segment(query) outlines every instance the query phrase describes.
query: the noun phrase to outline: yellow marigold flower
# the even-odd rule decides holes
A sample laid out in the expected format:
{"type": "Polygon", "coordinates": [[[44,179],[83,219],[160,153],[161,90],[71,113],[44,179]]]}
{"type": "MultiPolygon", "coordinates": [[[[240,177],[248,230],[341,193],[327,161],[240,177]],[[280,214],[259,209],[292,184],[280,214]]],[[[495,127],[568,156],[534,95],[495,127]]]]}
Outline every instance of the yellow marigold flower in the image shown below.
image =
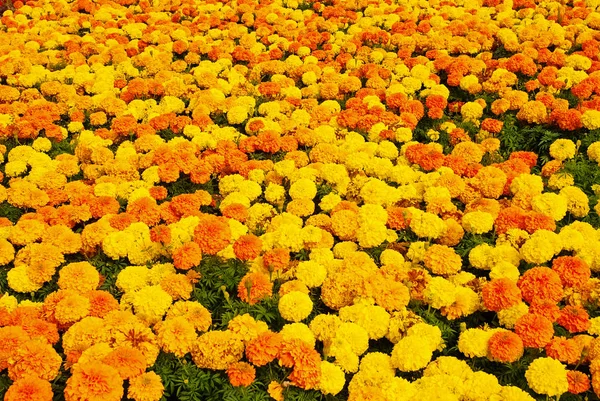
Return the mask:
{"type": "Polygon", "coordinates": [[[436,239],[442,236],[447,231],[447,226],[441,218],[431,213],[419,211],[414,213],[411,209],[411,217],[410,228],[417,236],[423,238],[436,239]]]}
{"type": "Polygon", "coordinates": [[[284,325],[280,333],[284,340],[298,339],[303,341],[312,347],[315,347],[316,339],[307,325],[302,323],[292,323],[284,325]]]}
{"type": "Polygon", "coordinates": [[[89,263],[84,261],[84,262],[71,263],[62,267],[59,273],[58,285],[60,289],[68,289],[83,293],[94,290],[98,287],[100,280],[100,276],[96,268],[89,263]]]}
{"type": "Polygon", "coordinates": [[[529,387],[537,393],[552,397],[559,396],[568,391],[567,371],[564,365],[555,359],[546,357],[536,359],[529,365],[525,375],[529,387]]]}
{"type": "Polygon", "coordinates": [[[133,294],[132,302],[136,316],[149,324],[153,324],[161,320],[171,305],[173,301],[170,295],[159,286],[155,285],[156,286],[147,286],[133,294]]]}
{"type": "Polygon", "coordinates": [[[488,232],[492,230],[495,219],[493,215],[489,213],[480,211],[476,211],[470,212],[464,214],[461,221],[463,229],[468,232],[474,234],[483,234],[488,232]]]}
{"type": "Polygon", "coordinates": [[[520,303],[511,307],[503,309],[497,313],[501,325],[508,329],[512,329],[519,318],[528,313],[529,308],[526,303],[520,301],[520,303]]]}
{"type": "Polygon", "coordinates": [[[344,322],[340,324],[335,333],[336,340],[343,340],[347,342],[351,350],[355,355],[360,356],[368,349],[369,343],[369,335],[366,329],[355,323],[344,322]]]}
{"type": "Polygon", "coordinates": [[[589,203],[589,199],[585,193],[579,188],[574,186],[566,186],[560,190],[559,194],[567,199],[567,210],[575,217],[579,218],[587,216],[590,210],[589,203]]]}
{"type": "Polygon", "coordinates": [[[225,370],[230,364],[238,361],[242,358],[244,349],[244,344],[239,335],[230,331],[209,331],[198,338],[193,347],[191,352],[194,363],[200,368],[219,370],[225,370]]]}
{"type": "Polygon", "coordinates": [[[160,376],[154,372],[150,371],[129,380],[129,384],[127,396],[135,401],[158,401],[162,398],[164,391],[164,387],[160,376]]]}
{"type": "Polygon", "coordinates": [[[419,370],[427,366],[427,365],[431,360],[433,353],[429,345],[425,343],[417,336],[408,336],[399,340],[394,346],[391,356],[392,366],[403,372],[410,372],[419,370]]]}
{"type": "Polygon", "coordinates": [[[449,281],[441,277],[433,277],[426,286],[424,293],[425,301],[434,308],[438,309],[452,305],[456,301],[457,290],[455,285],[449,281]]]}
{"type": "Polygon", "coordinates": [[[309,261],[303,261],[299,263],[296,269],[296,278],[308,286],[309,288],[321,286],[327,275],[327,271],[325,267],[319,263],[311,260],[309,261]]]}
{"type": "Polygon", "coordinates": [[[587,150],[587,154],[590,159],[595,161],[600,164],[600,141],[598,141],[593,143],[589,146],[587,150]]]}
{"type": "Polygon", "coordinates": [[[533,210],[551,217],[557,221],[562,220],[566,214],[568,207],[568,200],[563,196],[549,192],[533,197],[531,204],[533,210]]]}
{"type": "Polygon", "coordinates": [[[495,332],[494,330],[486,330],[475,328],[465,330],[459,335],[458,346],[459,351],[470,358],[477,357],[486,357],[488,350],[488,341],[495,332]]]}
{"type": "Polygon", "coordinates": [[[156,330],[158,343],[164,352],[172,353],[178,357],[182,358],[189,352],[190,352],[197,338],[196,332],[194,326],[183,316],[178,316],[159,323],[156,330]]]}
{"type": "Polygon", "coordinates": [[[441,331],[437,326],[430,325],[425,323],[417,323],[409,328],[407,332],[407,336],[413,336],[418,337],[428,345],[433,351],[440,350],[444,348],[444,342],[441,331]]]}
{"type": "Polygon", "coordinates": [[[464,385],[465,393],[465,399],[476,401],[489,401],[494,395],[499,393],[501,389],[501,386],[495,376],[482,371],[476,371],[465,381],[464,385]]]}
{"type": "Polygon", "coordinates": [[[577,149],[576,144],[572,141],[568,139],[558,139],[550,145],[549,151],[551,156],[556,160],[563,161],[574,157],[577,149]]]}
{"type": "Polygon", "coordinates": [[[336,334],[337,329],[339,328],[342,322],[337,315],[325,314],[319,314],[310,322],[309,327],[312,332],[317,340],[324,342],[329,340],[333,338],[336,334]]]}
{"type": "Polygon", "coordinates": [[[313,307],[313,303],[308,295],[298,291],[293,291],[286,294],[279,299],[278,310],[283,318],[289,321],[298,322],[308,317],[312,311],[313,307]]]}
{"type": "Polygon", "coordinates": [[[345,384],[345,375],[343,371],[337,366],[332,363],[326,361],[322,361],[320,366],[321,370],[321,380],[319,386],[320,391],[324,394],[328,394],[335,395],[339,393],[343,388],[345,384]]]}
{"type": "Polygon", "coordinates": [[[7,278],[8,284],[10,288],[17,292],[26,293],[30,293],[36,291],[42,287],[43,283],[34,282],[29,278],[27,265],[19,265],[9,270],[7,274],[7,278]]]}
{"type": "Polygon", "coordinates": [[[387,334],[389,326],[390,314],[383,308],[379,306],[371,305],[362,302],[353,305],[344,307],[339,310],[339,316],[342,321],[355,323],[364,328],[367,332],[370,339],[379,339],[383,337],[387,334]]]}
{"type": "Polygon", "coordinates": [[[15,254],[15,250],[12,244],[5,239],[0,239],[0,266],[4,266],[13,261],[14,259],[15,254]]]}

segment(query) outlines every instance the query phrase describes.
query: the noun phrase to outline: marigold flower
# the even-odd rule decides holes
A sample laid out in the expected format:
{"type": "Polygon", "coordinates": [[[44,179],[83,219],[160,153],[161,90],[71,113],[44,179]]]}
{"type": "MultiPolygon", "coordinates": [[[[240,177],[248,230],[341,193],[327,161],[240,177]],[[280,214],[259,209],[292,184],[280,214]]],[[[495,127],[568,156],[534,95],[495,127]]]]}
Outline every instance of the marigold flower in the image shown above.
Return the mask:
{"type": "Polygon", "coordinates": [[[262,241],[255,235],[250,234],[248,235],[243,235],[237,239],[233,245],[233,249],[235,254],[238,259],[245,261],[252,260],[259,256],[262,248],[262,241]]]}
{"type": "Polygon", "coordinates": [[[258,303],[261,299],[272,296],[273,283],[270,280],[268,276],[259,272],[254,273],[248,273],[243,277],[238,286],[238,295],[242,301],[246,302],[252,305],[258,303]]]}
{"type": "Polygon", "coordinates": [[[517,305],[521,300],[521,292],[515,283],[511,280],[507,278],[498,278],[500,279],[495,279],[484,285],[482,289],[482,295],[484,304],[487,309],[498,312],[498,311],[517,305]]]}
{"type": "Polygon", "coordinates": [[[590,386],[590,381],[589,377],[584,373],[579,371],[573,370],[567,371],[568,388],[568,392],[574,394],[580,394],[585,392],[589,390],[590,386]]]}
{"type": "Polygon", "coordinates": [[[11,354],[8,360],[8,375],[11,380],[17,380],[25,377],[31,375],[50,381],[54,380],[58,374],[62,363],[62,359],[54,349],[45,339],[39,338],[34,338],[24,343],[11,354]]]}
{"type": "Polygon", "coordinates": [[[546,267],[539,266],[528,270],[523,274],[518,283],[518,285],[522,293],[523,298],[526,302],[531,303],[537,299],[545,299],[550,300],[556,303],[562,299],[563,295],[563,290],[561,281],[559,275],[554,271],[546,267]]]}
{"type": "Polygon", "coordinates": [[[239,387],[241,386],[246,387],[250,385],[254,381],[256,373],[255,369],[249,364],[245,362],[235,362],[230,365],[226,370],[230,383],[235,387],[239,387]]]}
{"type": "Polygon", "coordinates": [[[551,321],[543,316],[530,313],[528,313],[517,320],[515,324],[515,332],[522,339],[524,347],[540,348],[544,347],[551,340],[554,335],[554,329],[551,321]]]}
{"type": "Polygon", "coordinates": [[[10,401],[34,400],[39,401],[51,401],[53,397],[52,386],[47,380],[43,380],[35,376],[28,375],[17,380],[9,387],[4,396],[4,400],[10,401]]]}
{"type": "Polygon", "coordinates": [[[561,311],[560,315],[557,320],[557,323],[566,328],[569,332],[574,333],[586,331],[590,326],[589,316],[586,310],[582,306],[578,306],[566,305],[561,311]]]}
{"type": "Polygon", "coordinates": [[[568,390],[568,385],[567,372],[564,366],[558,361],[551,358],[536,358],[529,366],[525,374],[529,387],[539,394],[547,395],[552,397],[559,396],[568,390]]]}
{"type": "Polygon", "coordinates": [[[202,259],[202,252],[200,247],[197,242],[187,242],[175,250],[172,255],[173,259],[173,263],[176,268],[183,270],[188,270],[194,267],[199,265],[202,259]]]}
{"type": "Polygon", "coordinates": [[[154,372],[146,372],[129,380],[129,384],[127,396],[135,401],[158,401],[162,398],[164,391],[164,387],[160,376],[154,372]]]}
{"type": "Polygon", "coordinates": [[[203,254],[214,255],[229,245],[231,238],[231,230],[229,225],[221,218],[210,215],[202,216],[202,217],[199,223],[194,230],[194,242],[198,244],[203,254]]]}
{"type": "Polygon", "coordinates": [[[73,370],[71,376],[67,381],[64,393],[66,401],[79,401],[88,399],[95,400],[117,401],[121,400],[124,391],[123,386],[123,381],[115,368],[102,363],[97,362],[90,364],[77,364],[73,370]]]}
{"type": "Polygon", "coordinates": [[[488,358],[494,361],[505,363],[511,363],[516,361],[522,357],[524,351],[522,339],[516,334],[510,331],[498,331],[491,336],[488,343],[488,358]]]}
{"type": "Polygon", "coordinates": [[[116,369],[123,380],[131,379],[140,375],[145,371],[146,365],[146,360],[142,352],[135,348],[127,346],[119,346],[103,358],[102,362],[109,366],[111,366],[116,369]]]}

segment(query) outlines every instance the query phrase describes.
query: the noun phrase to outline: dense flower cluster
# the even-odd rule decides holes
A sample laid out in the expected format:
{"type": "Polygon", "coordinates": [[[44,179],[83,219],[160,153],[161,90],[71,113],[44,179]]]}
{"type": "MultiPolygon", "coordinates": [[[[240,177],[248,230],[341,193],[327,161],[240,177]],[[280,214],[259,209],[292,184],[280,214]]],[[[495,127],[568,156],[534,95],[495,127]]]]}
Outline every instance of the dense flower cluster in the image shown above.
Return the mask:
{"type": "Polygon", "coordinates": [[[177,397],[197,382],[167,374],[174,366],[214,374],[212,381],[241,399],[258,390],[279,401],[294,391],[313,391],[346,400],[534,400],[533,396],[600,395],[600,3],[596,0],[564,2],[529,0],[372,1],[222,0],[88,1],[14,1],[0,18],[0,292],[0,391],[5,400],[115,400],[155,401],[177,397]],[[519,367],[500,374],[503,365],[519,362],[519,367]],[[524,375],[518,382],[505,384],[517,371],[524,375]]]}

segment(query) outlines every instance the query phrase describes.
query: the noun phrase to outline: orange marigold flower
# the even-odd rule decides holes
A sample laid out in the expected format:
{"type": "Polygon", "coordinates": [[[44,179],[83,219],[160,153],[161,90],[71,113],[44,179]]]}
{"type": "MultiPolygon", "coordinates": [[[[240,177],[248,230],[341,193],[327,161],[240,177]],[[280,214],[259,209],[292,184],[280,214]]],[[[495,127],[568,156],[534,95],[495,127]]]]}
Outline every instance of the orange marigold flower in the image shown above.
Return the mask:
{"type": "Polygon", "coordinates": [[[154,199],[158,200],[162,200],[166,198],[168,194],[167,190],[165,187],[161,186],[154,186],[149,189],[150,194],[154,199]]]}
{"type": "Polygon", "coordinates": [[[55,344],[59,341],[60,337],[58,331],[57,326],[54,324],[41,319],[32,319],[22,323],[22,327],[27,333],[31,338],[41,337],[45,339],[51,344],[55,344]]]}
{"type": "Polygon", "coordinates": [[[268,276],[259,272],[249,273],[243,277],[238,286],[238,295],[241,300],[250,304],[251,305],[255,304],[264,298],[270,297],[272,295],[273,283],[270,281],[268,276]]]}
{"type": "Polygon", "coordinates": [[[563,337],[554,337],[545,347],[546,354],[550,357],[558,360],[564,363],[571,364],[576,364],[579,360],[581,358],[582,350],[581,346],[574,340],[563,337]]]}
{"type": "Polygon", "coordinates": [[[529,313],[517,319],[515,326],[515,333],[522,339],[524,347],[540,348],[544,347],[551,340],[554,335],[554,329],[551,321],[540,315],[529,313]]]}
{"type": "Polygon", "coordinates": [[[562,256],[553,260],[552,265],[552,270],[556,272],[559,276],[563,285],[567,287],[583,288],[585,286],[591,275],[591,271],[588,264],[581,258],[574,256],[562,256]]]}
{"type": "Polygon", "coordinates": [[[15,381],[8,389],[4,397],[4,401],[22,401],[26,400],[45,401],[51,401],[53,398],[52,385],[47,381],[34,376],[26,376],[15,381]]]}
{"type": "Polygon", "coordinates": [[[103,363],[116,369],[123,380],[129,379],[138,376],[144,372],[146,367],[146,360],[143,353],[139,350],[135,348],[127,346],[120,346],[112,351],[102,359],[103,363]]]}
{"type": "Polygon", "coordinates": [[[566,305],[561,311],[560,315],[557,320],[557,323],[564,327],[572,333],[582,332],[587,330],[590,326],[589,316],[586,310],[582,306],[576,305],[578,306],[566,305]]]}
{"type": "Polygon", "coordinates": [[[198,243],[194,242],[188,242],[178,248],[174,251],[172,255],[173,259],[173,263],[176,268],[184,270],[188,270],[194,267],[199,265],[202,259],[202,252],[198,243]]]}
{"type": "Polygon", "coordinates": [[[231,230],[228,223],[221,218],[210,215],[202,216],[202,217],[199,223],[194,230],[194,242],[198,244],[203,254],[214,255],[228,246],[231,239],[231,230]]]}
{"type": "Polygon", "coordinates": [[[8,361],[8,374],[10,379],[14,381],[27,376],[32,375],[44,380],[53,381],[58,374],[62,361],[60,356],[46,340],[41,338],[36,338],[27,341],[12,353],[8,361]]]}
{"type": "Polygon", "coordinates": [[[249,342],[247,344],[245,349],[246,357],[250,362],[256,366],[263,366],[271,362],[278,357],[282,344],[282,337],[279,333],[275,333],[270,331],[267,331],[260,334],[249,342]]]}
{"type": "Polygon", "coordinates": [[[0,370],[5,370],[8,366],[8,361],[10,357],[15,351],[21,347],[21,345],[28,341],[30,338],[26,331],[21,327],[15,326],[0,327],[0,370]]]}
{"type": "Polygon", "coordinates": [[[157,243],[167,244],[171,242],[171,235],[170,231],[171,231],[169,227],[165,225],[157,225],[150,230],[150,237],[153,242],[159,242],[157,243]]]}
{"type": "Polygon", "coordinates": [[[519,280],[518,285],[521,290],[523,298],[526,302],[530,303],[537,299],[546,299],[557,303],[563,298],[563,289],[560,277],[556,272],[546,267],[538,266],[526,271],[519,280]]]}
{"type": "Polygon", "coordinates": [[[252,260],[259,256],[262,248],[262,240],[258,237],[252,234],[243,235],[237,239],[233,245],[233,249],[235,254],[237,258],[243,261],[247,261],[252,260]]]}
{"type": "Polygon", "coordinates": [[[89,300],[90,304],[90,309],[89,316],[97,317],[102,318],[111,312],[119,309],[119,304],[112,294],[106,291],[98,290],[89,291],[86,295],[89,300]]]}
{"type": "Polygon", "coordinates": [[[233,203],[223,208],[222,213],[224,217],[230,218],[238,221],[244,223],[248,217],[248,211],[247,207],[241,204],[237,203],[233,203]]]}
{"type": "Polygon", "coordinates": [[[387,208],[388,217],[386,223],[389,228],[396,230],[401,230],[406,229],[410,225],[411,217],[411,213],[405,208],[395,206],[391,206],[387,208]]]}
{"type": "Polygon", "coordinates": [[[88,364],[77,364],[73,370],[72,375],[67,381],[64,393],[66,401],[96,400],[109,401],[121,401],[124,392],[123,385],[123,381],[116,369],[103,363],[97,363],[88,364]]]}
{"type": "Polygon", "coordinates": [[[504,363],[511,363],[516,361],[522,357],[524,350],[523,343],[520,337],[511,331],[500,331],[493,334],[490,338],[488,344],[488,357],[490,360],[504,363]]]}
{"type": "Polygon", "coordinates": [[[254,381],[256,374],[255,368],[251,365],[245,362],[235,362],[228,367],[226,372],[228,376],[230,383],[235,387],[239,387],[241,386],[246,387],[250,385],[254,381]]]}
{"type": "Polygon", "coordinates": [[[144,223],[150,227],[155,225],[159,223],[161,219],[160,213],[160,209],[157,204],[155,199],[151,197],[144,197],[135,200],[129,203],[127,207],[127,212],[133,216],[139,221],[144,223]]]}
{"type": "Polygon", "coordinates": [[[500,279],[495,279],[485,284],[482,289],[482,295],[484,304],[487,309],[497,312],[518,304],[521,300],[521,292],[515,283],[511,280],[507,278],[498,278],[500,279]]]}
{"type": "Polygon", "coordinates": [[[519,151],[515,152],[512,152],[509,157],[509,160],[519,159],[523,161],[531,168],[532,168],[537,165],[537,162],[538,158],[537,154],[533,152],[523,151],[519,151]]]}
{"type": "Polygon", "coordinates": [[[529,308],[529,312],[532,313],[541,315],[545,317],[554,323],[560,315],[560,308],[554,301],[546,299],[534,299],[529,308]]]}
{"type": "Polygon", "coordinates": [[[270,271],[277,271],[282,270],[289,265],[290,259],[289,251],[285,249],[281,248],[275,248],[268,251],[263,255],[263,265],[270,271]]]}
{"type": "Polygon", "coordinates": [[[146,372],[141,375],[131,379],[130,378],[127,396],[135,401],[158,401],[162,398],[164,391],[164,387],[160,376],[154,372],[146,372]]]}
{"type": "Polygon", "coordinates": [[[590,381],[588,375],[582,372],[573,370],[567,372],[568,387],[568,391],[573,394],[580,394],[585,392],[589,390],[590,386],[590,381]]]}
{"type": "Polygon", "coordinates": [[[112,197],[106,196],[100,196],[92,200],[89,204],[90,211],[93,218],[99,218],[105,215],[110,214],[118,214],[120,209],[120,205],[118,201],[112,197]]]}

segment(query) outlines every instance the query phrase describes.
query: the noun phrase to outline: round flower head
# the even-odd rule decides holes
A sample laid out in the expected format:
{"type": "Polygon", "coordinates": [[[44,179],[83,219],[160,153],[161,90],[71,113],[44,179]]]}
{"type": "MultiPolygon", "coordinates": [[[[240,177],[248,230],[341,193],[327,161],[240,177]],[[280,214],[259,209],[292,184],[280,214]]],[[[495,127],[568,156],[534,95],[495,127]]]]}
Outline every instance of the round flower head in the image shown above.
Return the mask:
{"type": "Polygon", "coordinates": [[[297,291],[293,291],[286,294],[280,298],[278,308],[280,313],[283,318],[289,321],[296,322],[302,321],[309,316],[313,308],[313,303],[308,295],[297,291]]]}
{"type": "Polygon", "coordinates": [[[321,361],[321,380],[319,386],[320,391],[324,394],[328,394],[335,395],[339,393],[343,388],[345,384],[345,375],[342,369],[332,363],[325,361],[321,361]]]}
{"type": "Polygon", "coordinates": [[[228,367],[226,371],[230,382],[234,387],[238,387],[242,386],[245,387],[249,386],[253,382],[255,378],[256,372],[253,366],[245,362],[235,362],[228,367]]]}
{"type": "Polygon", "coordinates": [[[557,160],[561,161],[575,157],[576,150],[576,146],[574,142],[568,139],[558,139],[551,144],[549,150],[552,157],[557,160]]]}
{"type": "Polygon", "coordinates": [[[90,364],[77,364],[73,370],[71,376],[67,381],[64,393],[66,401],[78,401],[84,399],[93,399],[111,401],[121,401],[124,391],[123,386],[123,382],[117,370],[109,366],[102,363],[94,363],[90,364]]]}
{"type": "Polygon", "coordinates": [[[162,398],[164,391],[164,387],[162,383],[161,377],[154,372],[150,371],[142,374],[129,380],[129,384],[127,396],[135,401],[158,401],[162,398]]]}
{"type": "Polygon", "coordinates": [[[521,292],[515,283],[515,282],[507,278],[498,278],[500,279],[495,279],[485,284],[482,289],[482,295],[484,304],[487,309],[498,312],[498,311],[517,305],[521,300],[521,292]]]}
{"type": "Polygon", "coordinates": [[[554,329],[551,321],[543,316],[531,313],[528,313],[517,320],[515,324],[515,333],[522,339],[524,347],[540,348],[544,347],[552,338],[554,335],[554,329]]]}
{"type": "Polygon", "coordinates": [[[251,305],[255,304],[261,300],[270,297],[272,294],[273,283],[269,279],[268,275],[258,272],[254,273],[248,273],[243,277],[238,286],[238,295],[242,301],[249,303],[251,305]]]}
{"type": "Polygon", "coordinates": [[[475,211],[464,214],[461,222],[464,229],[466,231],[473,234],[483,234],[488,232],[492,230],[494,222],[494,216],[489,213],[480,211],[475,211]]]}
{"type": "Polygon", "coordinates": [[[488,358],[491,360],[506,363],[511,363],[516,361],[522,357],[524,351],[522,339],[516,334],[510,331],[501,330],[494,333],[490,338],[488,344],[488,358]]]}
{"type": "Polygon", "coordinates": [[[430,347],[422,342],[418,336],[408,336],[401,339],[394,347],[392,353],[392,366],[403,372],[407,372],[416,371],[425,367],[431,361],[432,355],[432,351],[430,347]]]}
{"type": "Polygon", "coordinates": [[[427,250],[423,261],[426,267],[434,273],[434,274],[447,276],[448,275],[457,273],[462,268],[462,259],[452,248],[442,245],[433,244],[427,250]]]}
{"type": "Polygon", "coordinates": [[[17,380],[9,387],[4,396],[4,400],[9,401],[35,400],[40,401],[52,401],[53,395],[51,384],[47,381],[34,376],[26,376],[17,380]]]}
{"type": "Polygon", "coordinates": [[[567,371],[564,365],[552,358],[536,358],[529,366],[525,374],[525,377],[530,388],[537,393],[552,397],[559,396],[568,391],[568,384],[567,371]]]}
{"type": "Polygon", "coordinates": [[[62,267],[59,273],[59,277],[58,284],[60,289],[68,289],[83,293],[89,291],[94,290],[98,287],[100,280],[99,274],[94,266],[87,262],[79,262],[75,263],[71,263],[62,267]]]}
{"type": "Polygon", "coordinates": [[[24,343],[12,353],[8,361],[8,375],[11,380],[17,380],[25,377],[29,375],[33,375],[42,379],[50,381],[54,380],[58,374],[62,363],[62,359],[50,344],[45,339],[35,338],[24,343]]]}

